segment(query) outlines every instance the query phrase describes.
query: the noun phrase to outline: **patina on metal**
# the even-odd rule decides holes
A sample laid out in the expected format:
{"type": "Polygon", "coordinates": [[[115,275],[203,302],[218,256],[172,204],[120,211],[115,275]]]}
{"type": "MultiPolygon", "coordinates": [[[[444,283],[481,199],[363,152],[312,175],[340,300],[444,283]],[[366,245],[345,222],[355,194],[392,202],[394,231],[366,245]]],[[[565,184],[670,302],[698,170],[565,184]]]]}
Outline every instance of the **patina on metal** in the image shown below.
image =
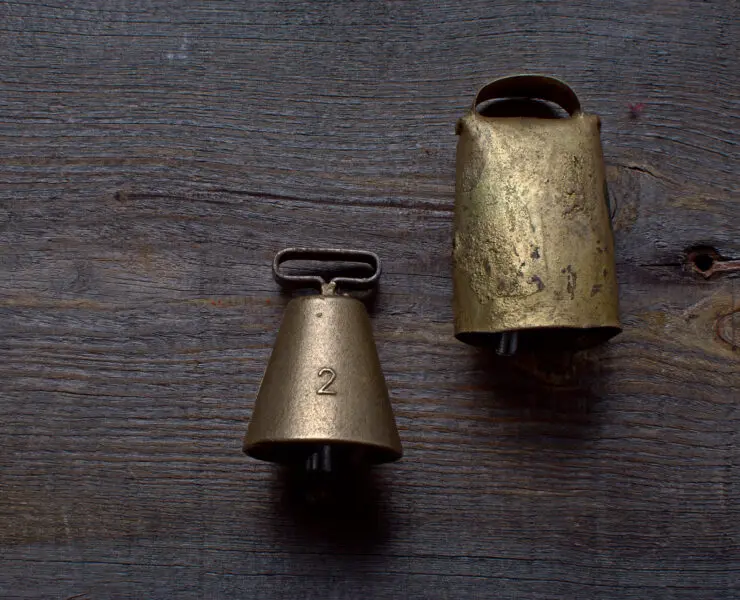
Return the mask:
{"type": "Polygon", "coordinates": [[[255,458],[304,467],[309,471],[329,472],[342,468],[394,461],[401,457],[402,449],[367,312],[362,302],[348,293],[372,290],[377,285],[381,271],[380,259],[373,253],[358,250],[290,248],[277,253],[273,265],[273,272],[278,284],[287,289],[312,288],[321,293],[293,298],[287,306],[274,348],[261,384],[244,443],[244,452],[255,458]],[[321,275],[292,275],[284,272],[280,265],[288,260],[365,263],[373,272],[367,277],[335,276],[326,281],[321,275]]]}
{"type": "Polygon", "coordinates": [[[525,345],[580,348],[600,343],[620,332],[613,238],[607,196],[598,116],[582,113],[577,95],[563,82],[544,76],[522,75],[496,80],[479,90],[472,107],[458,122],[457,166],[453,248],[454,320],[456,337],[467,344],[492,345],[500,354],[512,354],[525,345]],[[542,100],[561,106],[568,116],[559,118],[542,100]]]}

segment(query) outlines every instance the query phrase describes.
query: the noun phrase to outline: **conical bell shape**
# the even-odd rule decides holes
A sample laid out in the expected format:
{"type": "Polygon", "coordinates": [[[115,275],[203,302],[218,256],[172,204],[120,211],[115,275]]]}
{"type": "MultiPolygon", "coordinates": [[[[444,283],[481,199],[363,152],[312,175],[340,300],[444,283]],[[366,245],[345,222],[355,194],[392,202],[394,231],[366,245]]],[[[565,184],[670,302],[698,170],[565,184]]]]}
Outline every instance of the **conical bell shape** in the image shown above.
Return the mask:
{"type": "Polygon", "coordinates": [[[262,381],[244,443],[244,451],[254,458],[285,463],[302,461],[318,447],[330,446],[334,455],[350,455],[353,462],[377,463],[395,460],[401,457],[402,449],[372,333],[370,321],[363,304],[356,299],[337,295],[315,295],[295,298],[288,304],[271,357],[262,381]]]}

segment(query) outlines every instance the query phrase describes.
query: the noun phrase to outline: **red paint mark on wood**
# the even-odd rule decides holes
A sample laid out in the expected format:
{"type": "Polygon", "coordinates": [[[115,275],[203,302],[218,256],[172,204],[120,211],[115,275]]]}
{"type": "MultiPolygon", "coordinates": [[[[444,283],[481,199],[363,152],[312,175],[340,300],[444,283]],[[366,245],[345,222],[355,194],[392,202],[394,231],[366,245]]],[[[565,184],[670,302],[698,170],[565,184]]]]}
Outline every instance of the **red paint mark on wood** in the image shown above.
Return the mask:
{"type": "Polygon", "coordinates": [[[640,117],[644,112],[646,108],[646,104],[642,102],[638,102],[640,103],[628,104],[631,119],[636,119],[640,117]]]}

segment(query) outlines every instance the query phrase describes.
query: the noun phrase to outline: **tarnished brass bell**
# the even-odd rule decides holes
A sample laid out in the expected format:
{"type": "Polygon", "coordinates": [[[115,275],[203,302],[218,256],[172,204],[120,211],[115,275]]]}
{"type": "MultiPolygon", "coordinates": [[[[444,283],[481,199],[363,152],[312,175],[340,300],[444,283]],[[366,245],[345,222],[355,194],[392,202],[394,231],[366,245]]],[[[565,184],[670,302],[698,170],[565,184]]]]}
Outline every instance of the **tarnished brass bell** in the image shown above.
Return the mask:
{"type": "Polygon", "coordinates": [[[244,451],[254,458],[305,467],[315,471],[333,471],[340,467],[394,461],[401,457],[402,449],[372,333],[369,317],[362,302],[348,295],[350,291],[370,290],[377,285],[381,270],[379,258],[371,252],[351,250],[289,248],[278,253],[273,264],[274,277],[281,286],[288,289],[313,288],[321,293],[296,297],[287,306],[274,348],[262,381],[244,442],[244,451]],[[373,272],[369,277],[333,277],[328,282],[318,275],[293,275],[282,272],[281,264],[289,260],[350,262],[369,264],[373,272]]]}
{"type": "Polygon", "coordinates": [[[565,83],[549,77],[525,75],[494,80],[479,91],[470,110],[458,121],[457,167],[453,249],[454,321],[456,338],[473,345],[493,345],[500,354],[512,354],[522,345],[581,348],[602,342],[620,332],[613,238],[608,205],[598,116],[581,113],[579,99],[565,83]],[[570,116],[560,119],[543,100],[561,106],[570,116]]]}

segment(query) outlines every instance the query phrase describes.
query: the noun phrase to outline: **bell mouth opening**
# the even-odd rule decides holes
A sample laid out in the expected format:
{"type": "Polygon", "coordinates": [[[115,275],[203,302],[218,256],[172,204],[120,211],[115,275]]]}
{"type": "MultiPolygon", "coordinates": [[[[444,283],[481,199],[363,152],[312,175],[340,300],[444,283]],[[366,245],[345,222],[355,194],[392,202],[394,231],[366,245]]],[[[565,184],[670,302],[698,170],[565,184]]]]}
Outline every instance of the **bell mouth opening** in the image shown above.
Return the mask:
{"type": "Polygon", "coordinates": [[[401,458],[401,452],[389,447],[353,442],[310,440],[312,441],[270,441],[262,442],[243,448],[246,454],[257,459],[281,464],[289,467],[300,468],[310,471],[318,471],[329,472],[349,470],[354,470],[372,465],[395,461],[401,458]]]}
{"type": "Polygon", "coordinates": [[[600,326],[587,328],[567,327],[542,327],[521,329],[504,332],[458,332],[455,336],[459,341],[477,347],[498,348],[502,346],[503,336],[516,334],[517,339],[515,352],[528,351],[578,351],[602,344],[621,332],[621,328],[613,326],[600,326]]]}

